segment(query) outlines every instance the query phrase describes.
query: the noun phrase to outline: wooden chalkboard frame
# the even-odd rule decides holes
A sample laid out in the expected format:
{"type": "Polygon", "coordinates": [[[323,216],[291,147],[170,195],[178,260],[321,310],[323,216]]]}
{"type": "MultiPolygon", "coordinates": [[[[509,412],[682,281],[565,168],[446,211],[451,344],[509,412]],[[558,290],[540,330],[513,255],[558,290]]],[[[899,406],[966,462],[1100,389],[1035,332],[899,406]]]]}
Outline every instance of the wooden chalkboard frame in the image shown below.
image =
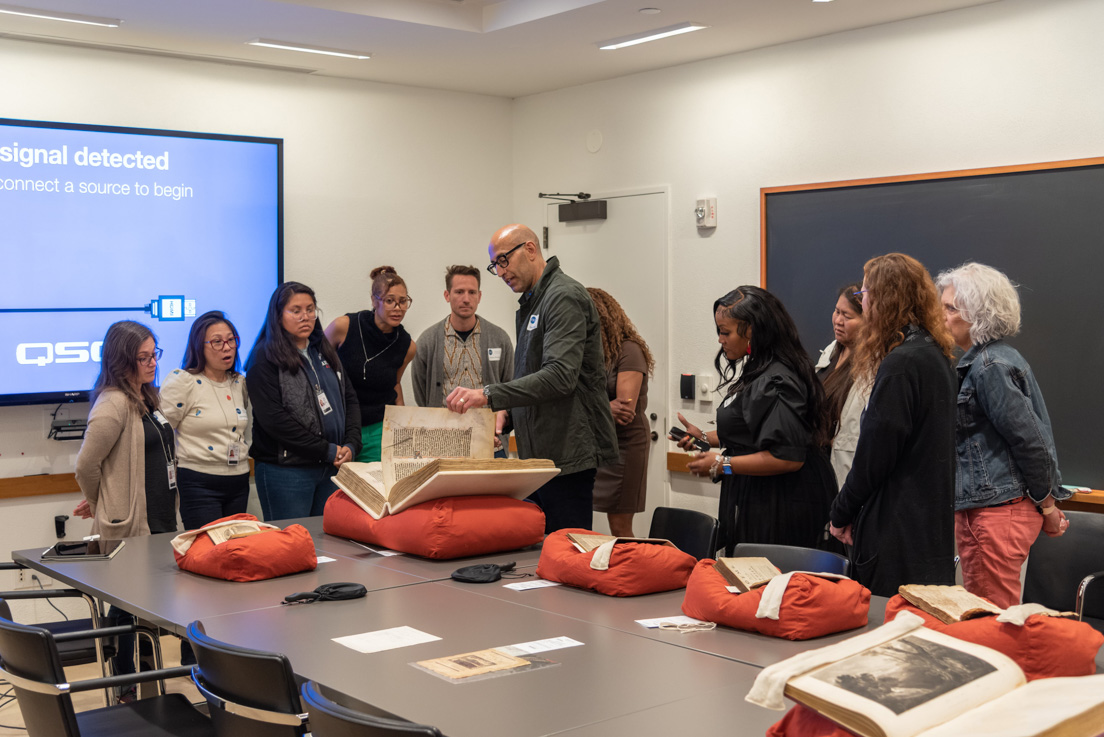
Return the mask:
{"type": "MultiPolygon", "coordinates": [[[[878,195],[873,193],[877,190],[884,192],[889,189],[881,185],[907,185],[892,188],[897,194],[909,192],[909,184],[918,184],[914,192],[931,192],[931,184],[925,185],[920,183],[944,184],[939,180],[946,180],[947,189],[967,189],[971,187],[1002,180],[1007,175],[1038,173],[1060,173],[1066,170],[1085,169],[1104,172],[1104,156],[1069,160],[983,168],[911,174],[885,177],[858,179],[760,188],[760,284],[765,288],[770,288],[769,274],[771,257],[778,257],[779,248],[789,259],[782,273],[784,277],[794,273],[793,260],[801,255],[799,251],[795,251],[792,239],[784,248],[775,246],[773,255],[770,242],[772,230],[768,221],[773,195],[785,195],[790,197],[789,202],[794,202],[792,194],[808,193],[815,198],[836,197],[845,198],[854,191],[855,208],[859,212],[865,205],[874,208],[878,195]],[[823,190],[837,190],[829,194],[823,190]]],[[[1075,475],[1068,476],[1063,470],[1063,480],[1067,483],[1088,483],[1104,489],[1104,454],[1091,464],[1091,471],[1086,473],[1085,451],[1082,447],[1077,454],[1080,466],[1075,475]]],[[[1104,320],[1094,321],[1095,312],[1088,315],[1075,313],[1076,317],[1092,325],[1091,330],[1101,330],[1104,320]]],[[[1072,423],[1077,432],[1083,434],[1087,431],[1082,418],[1072,423]]],[[[1098,216],[1093,213],[1091,221],[1093,225],[1092,233],[1100,232],[1104,242],[1104,229],[1096,230],[1098,216]]],[[[782,198],[775,198],[775,217],[783,217],[777,212],[788,208],[781,206],[782,198]]],[[[776,285],[780,290],[794,289],[793,282],[787,279],[780,285],[776,285]]],[[[1059,466],[1065,468],[1063,461],[1063,443],[1059,442],[1059,466]]],[[[927,254],[908,251],[928,264],[927,254]]],[[[824,321],[827,328],[830,304],[824,308],[824,321]]],[[[932,265],[933,277],[936,270],[953,264],[932,265]]],[[[1087,390],[1100,392],[1104,397],[1104,390],[1097,385],[1087,390]]],[[[1076,354],[1078,345],[1071,348],[1071,361],[1076,354]]],[[[1055,431],[1058,436],[1060,419],[1055,419],[1055,431]]],[[[1055,319],[1070,319],[1069,314],[1055,316],[1055,319]]],[[[1047,384],[1043,383],[1044,394],[1049,395],[1047,384]]],[[[855,276],[861,276],[861,263],[855,276]]],[[[1104,196],[1102,196],[1100,207],[1104,209],[1104,196]]],[[[1064,431],[1068,434],[1072,429],[1065,426],[1064,431]]],[[[778,232],[779,228],[776,222],[774,233],[778,232]]],[[[933,246],[933,250],[939,250],[942,246],[933,246]]],[[[1029,360],[1035,365],[1035,360],[1028,356],[1029,360]]],[[[1075,253],[1085,253],[1084,248],[1075,253]]],[[[1099,414],[1104,421],[1104,411],[1099,414]]],[[[816,210],[815,206],[810,205],[810,210],[816,210]]],[[[885,251],[897,249],[886,247],[885,251]]],[[[780,294],[785,302],[785,294],[780,294]]],[[[836,203],[843,200],[830,200],[836,203]]],[[[1055,411],[1052,407],[1052,420],[1055,411]]],[[[993,263],[1000,268],[1000,263],[993,263]]]]}

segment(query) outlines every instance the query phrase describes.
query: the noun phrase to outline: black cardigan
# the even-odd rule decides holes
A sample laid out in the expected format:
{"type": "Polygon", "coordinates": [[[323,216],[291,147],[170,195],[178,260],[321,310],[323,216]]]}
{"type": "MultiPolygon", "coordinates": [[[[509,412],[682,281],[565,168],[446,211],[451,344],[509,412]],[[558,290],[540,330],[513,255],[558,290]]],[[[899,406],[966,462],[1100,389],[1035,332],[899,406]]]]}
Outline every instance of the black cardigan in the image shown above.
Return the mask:
{"type": "MultiPolygon", "coordinates": [[[[280,368],[268,360],[261,350],[245,378],[254,416],[252,443],[249,455],[258,461],[284,465],[302,466],[328,463],[333,460],[329,457],[330,443],[319,432],[311,431],[284,405],[280,382],[280,368]]],[[[345,408],[345,436],[343,444],[351,449],[355,458],[361,448],[360,413],[356,395],[346,376],[340,370],[336,373],[343,392],[345,408]]],[[[315,404],[314,411],[321,413],[320,408],[315,404]]]]}
{"type": "Polygon", "coordinates": [[[928,332],[910,325],[904,342],[888,353],[877,372],[866,411],[862,417],[854,464],[831,509],[831,521],[837,528],[851,524],[854,539],[852,576],[877,595],[894,596],[900,584],[954,584],[954,518],[956,375],[951,363],[928,332]]]}

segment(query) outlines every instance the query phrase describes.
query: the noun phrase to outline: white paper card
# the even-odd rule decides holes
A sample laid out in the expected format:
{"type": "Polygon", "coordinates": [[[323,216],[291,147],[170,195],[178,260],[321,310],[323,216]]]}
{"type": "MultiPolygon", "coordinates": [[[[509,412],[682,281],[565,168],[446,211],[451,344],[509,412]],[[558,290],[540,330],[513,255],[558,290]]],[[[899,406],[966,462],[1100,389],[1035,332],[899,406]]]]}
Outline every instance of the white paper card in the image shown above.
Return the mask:
{"type": "Polygon", "coordinates": [[[334,562],[336,559],[332,557],[322,555],[317,557],[317,563],[322,564],[320,563],[334,562]]]}
{"type": "Polygon", "coordinates": [[[634,620],[638,623],[647,628],[658,628],[662,623],[679,624],[702,624],[703,620],[699,620],[683,615],[672,615],[672,616],[648,619],[634,620]]]}
{"type": "Polygon", "coordinates": [[[362,653],[372,653],[440,640],[441,638],[415,629],[408,626],[402,626],[388,629],[336,638],[332,638],[334,642],[362,653]]]}
{"type": "Polygon", "coordinates": [[[570,647],[580,646],[584,644],[569,637],[561,636],[507,646],[494,648],[499,651],[517,657],[527,654],[532,654],[570,647]]]}
{"type": "Polygon", "coordinates": [[[532,589],[554,586],[558,586],[563,585],[558,582],[540,579],[536,580],[512,583],[503,585],[505,588],[517,591],[522,591],[532,589]]]}

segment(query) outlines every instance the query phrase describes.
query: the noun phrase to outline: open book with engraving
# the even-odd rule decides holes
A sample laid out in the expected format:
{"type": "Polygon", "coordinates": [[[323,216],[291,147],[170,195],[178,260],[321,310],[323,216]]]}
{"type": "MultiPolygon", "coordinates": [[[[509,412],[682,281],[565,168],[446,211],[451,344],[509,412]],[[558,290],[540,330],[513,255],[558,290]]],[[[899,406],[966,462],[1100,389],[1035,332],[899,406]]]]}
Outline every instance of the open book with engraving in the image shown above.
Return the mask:
{"type": "Polygon", "coordinates": [[[351,499],[375,519],[398,512],[409,506],[444,497],[476,495],[502,495],[520,499],[526,497],[560,472],[553,462],[545,459],[502,459],[493,457],[494,413],[483,409],[457,414],[443,408],[427,408],[387,406],[383,426],[381,461],[372,463],[345,462],[339,469],[334,481],[351,499]]]}
{"type": "MultiPolygon", "coordinates": [[[[1028,683],[1016,662],[994,650],[919,626],[885,643],[840,654],[836,659],[787,680],[784,694],[863,737],[977,737],[981,735],[1071,737],[1090,737],[1104,732],[1104,675],[1042,679],[1028,683]]],[[[832,647],[861,641],[861,636],[832,647]]]]}

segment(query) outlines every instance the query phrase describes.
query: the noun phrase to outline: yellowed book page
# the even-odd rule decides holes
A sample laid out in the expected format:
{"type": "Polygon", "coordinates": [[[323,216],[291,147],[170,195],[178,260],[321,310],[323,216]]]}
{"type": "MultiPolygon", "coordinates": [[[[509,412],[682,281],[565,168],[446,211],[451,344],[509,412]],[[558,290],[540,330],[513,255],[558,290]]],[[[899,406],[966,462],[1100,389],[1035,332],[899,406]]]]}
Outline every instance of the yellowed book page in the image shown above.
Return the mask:
{"type": "Polygon", "coordinates": [[[207,533],[214,545],[219,545],[228,541],[228,540],[260,533],[268,531],[269,528],[260,529],[256,523],[244,521],[242,523],[210,529],[207,533]]]}
{"type": "Polygon", "coordinates": [[[771,579],[780,574],[780,570],[776,567],[766,557],[735,557],[729,558],[723,557],[716,560],[715,567],[731,586],[735,586],[743,592],[766,585],[771,579]]]}
{"type": "Polygon", "coordinates": [[[1104,674],[1089,676],[1039,679],[944,724],[923,733],[922,737],[1032,737],[1039,735],[1059,737],[1090,737],[1104,733],[1104,674]]]}
{"type": "Polygon", "coordinates": [[[819,668],[790,680],[786,689],[787,696],[810,706],[847,727],[862,734],[884,734],[888,737],[910,737],[945,722],[1017,688],[1025,682],[1024,674],[1013,661],[997,651],[924,628],[919,628],[901,637],[819,668]]]}
{"type": "Polygon", "coordinates": [[[988,601],[965,590],[962,586],[924,585],[911,584],[898,587],[900,595],[915,606],[948,624],[982,616],[998,615],[1002,612],[1000,608],[988,601]]]}
{"type": "Polygon", "coordinates": [[[468,653],[423,661],[418,661],[418,665],[451,679],[461,679],[496,671],[506,670],[528,665],[528,661],[506,654],[494,649],[468,653]]]}
{"type": "Polygon", "coordinates": [[[444,408],[393,406],[389,405],[385,409],[381,443],[381,458],[385,488],[390,489],[398,481],[419,470],[431,460],[439,458],[492,458],[494,454],[494,413],[486,409],[473,410],[460,415],[444,408]]]}
{"type": "Polygon", "coordinates": [[[359,462],[345,462],[334,477],[334,482],[355,503],[377,520],[385,513],[387,494],[383,481],[383,474],[380,462],[365,463],[359,462]]]}

